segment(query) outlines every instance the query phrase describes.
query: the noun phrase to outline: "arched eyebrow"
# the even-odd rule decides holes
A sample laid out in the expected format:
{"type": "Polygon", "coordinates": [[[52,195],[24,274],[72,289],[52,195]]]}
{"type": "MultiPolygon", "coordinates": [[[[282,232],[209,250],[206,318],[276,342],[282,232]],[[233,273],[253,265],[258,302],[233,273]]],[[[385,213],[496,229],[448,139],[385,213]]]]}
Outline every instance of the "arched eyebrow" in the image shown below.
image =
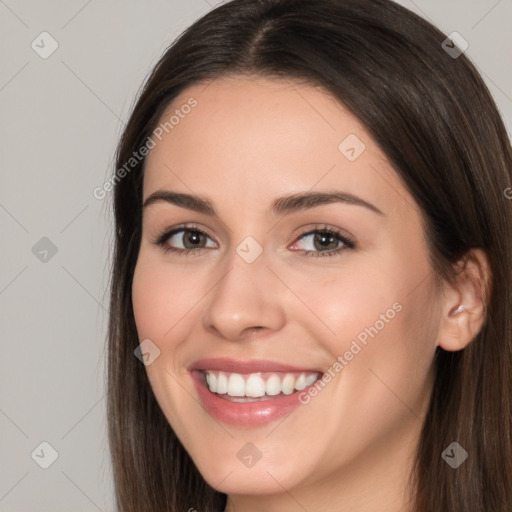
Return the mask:
{"type": "MultiPolygon", "coordinates": [[[[286,215],[295,212],[316,207],[321,205],[335,203],[342,203],[360,206],[364,207],[377,214],[382,216],[386,215],[379,208],[357,196],[345,192],[336,191],[332,192],[309,192],[293,194],[285,196],[275,199],[270,210],[273,215],[286,215]]],[[[216,210],[211,202],[205,198],[196,195],[174,192],[170,190],[158,190],[147,197],[143,204],[144,208],[161,201],[173,204],[180,207],[188,209],[211,216],[217,216],[216,210]]]]}

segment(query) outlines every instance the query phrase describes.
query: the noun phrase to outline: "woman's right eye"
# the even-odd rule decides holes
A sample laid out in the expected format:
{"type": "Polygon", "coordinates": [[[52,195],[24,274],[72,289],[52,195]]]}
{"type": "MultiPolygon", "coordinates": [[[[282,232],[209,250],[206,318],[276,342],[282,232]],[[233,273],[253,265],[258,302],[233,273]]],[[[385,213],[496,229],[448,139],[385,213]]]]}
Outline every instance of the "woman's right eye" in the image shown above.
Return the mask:
{"type": "Polygon", "coordinates": [[[191,252],[197,252],[204,248],[208,247],[201,244],[207,239],[210,239],[209,235],[201,229],[194,227],[186,227],[186,226],[164,231],[158,236],[155,242],[158,245],[166,252],[174,252],[180,254],[188,254],[191,252]]]}

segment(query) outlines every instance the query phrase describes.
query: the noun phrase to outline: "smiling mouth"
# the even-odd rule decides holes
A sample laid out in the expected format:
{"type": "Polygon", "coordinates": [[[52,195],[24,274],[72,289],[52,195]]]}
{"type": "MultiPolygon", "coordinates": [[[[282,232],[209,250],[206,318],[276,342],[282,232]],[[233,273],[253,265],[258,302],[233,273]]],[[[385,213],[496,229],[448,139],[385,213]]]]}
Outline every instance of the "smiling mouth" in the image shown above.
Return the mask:
{"type": "Polygon", "coordinates": [[[321,376],[321,372],[261,372],[246,374],[213,370],[202,370],[200,373],[202,382],[210,392],[221,398],[234,402],[248,402],[272,400],[296,393],[315,383],[321,376]]]}

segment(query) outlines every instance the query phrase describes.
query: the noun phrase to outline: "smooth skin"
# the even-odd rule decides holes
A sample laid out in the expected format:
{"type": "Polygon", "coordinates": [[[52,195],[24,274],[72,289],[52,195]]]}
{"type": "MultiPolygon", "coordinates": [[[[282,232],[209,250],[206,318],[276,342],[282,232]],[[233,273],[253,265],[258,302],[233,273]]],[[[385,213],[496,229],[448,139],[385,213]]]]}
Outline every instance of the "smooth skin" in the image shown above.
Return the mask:
{"type": "Polygon", "coordinates": [[[483,252],[475,250],[456,283],[437,285],[429,260],[420,210],[379,148],[358,120],[321,88],[282,79],[232,76],[189,87],[170,105],[162,121],[193,96],[198,104],[150,151],[146,163],[143,191],[144,201],[158,189],[197,195],[213,204],[215,217],[160,200],[144,208],[142,240],[132,288],[135,319],[140,340],[151,339],[161,354],[146,370],[156,397],[168,421],[208,484],[229,496],[226,511],[296,512],[335,510],[341,512],[405,512],[411,495],[406,485],[433,384],[433,359],[437,345],[449,350],[463,350],[482,326],[484,310],[481,284],[488,268],[483,252]],[[200,358],[266,359],[300,367],[328,370],[359,335],[397,302],[403,307],[308,404],[300,406],[285,418],[261,427],[225,425],[211,417],[201,405],[187,367],[200,358]],[[321,191],[350,193],[379,209],[381,214],[364,205],[338,202],[278,215],[271,214],[272,201],[285,195],[321,191]],[[167,247],[192,249],[187,255],[169,252],[154,242],[162,232],[189,222],[208,234],[197,238],[184,230],[164,241],[167,247]],[[335,237],[331,244],[322,245],[320,236],[302,234],[327,226],[352,239],[356,247],[350,248],[335,237]],[[250,235],[264,251],[250,264],[235,249],[250,235]],[[338,147],[352,133],[366,148],[353,162],[338,147]],[[243,464],[236,453],[250,441],[262,455],[252,468],[243,464]],[[466,308],[454,314],[460,304],[466,308]]]}

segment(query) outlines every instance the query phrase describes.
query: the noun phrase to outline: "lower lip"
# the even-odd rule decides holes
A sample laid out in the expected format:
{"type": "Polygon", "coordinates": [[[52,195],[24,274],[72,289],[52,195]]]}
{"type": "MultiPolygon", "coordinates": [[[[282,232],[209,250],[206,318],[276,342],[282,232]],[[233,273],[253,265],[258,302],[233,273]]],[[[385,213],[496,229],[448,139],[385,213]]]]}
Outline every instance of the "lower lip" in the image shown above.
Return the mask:
{"type": "Polygon", "coordinates": [[[308,388],[289,395],[277,395],[277,397],[268,400],[248,402],[233,402],[214,393],[212,393],[202,380],[201,372],[192,370],[191,374],[200,400],[206,410],[210,415],[218,420],[228,424],[253,427],[268,424],[287,415],[301,404],[298,397],[301,392],[307,391],[308,388]]]}

